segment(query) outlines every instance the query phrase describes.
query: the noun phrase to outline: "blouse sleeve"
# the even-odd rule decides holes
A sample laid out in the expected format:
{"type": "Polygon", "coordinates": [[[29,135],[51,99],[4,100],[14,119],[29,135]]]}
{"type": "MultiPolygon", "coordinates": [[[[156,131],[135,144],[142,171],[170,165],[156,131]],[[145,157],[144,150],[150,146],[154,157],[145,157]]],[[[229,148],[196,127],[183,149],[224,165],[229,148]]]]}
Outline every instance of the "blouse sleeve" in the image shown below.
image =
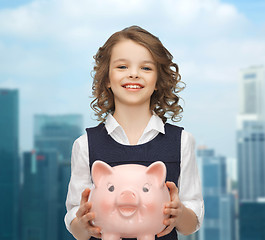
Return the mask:
{"type": "Polygon", "coordinates": [[[195,156],[195,140],[193,136],[188,132],[183,130],[181,138],[181,168],[180,175],[178,183],[179,189],[179,196],[180,200],[184,205],[186,207],[192,210],[196,214],[198,222],[195,232],[199,229],[202,224],[204,216],[204,203],[202,195],[201,183],[195,156]]]}
{"type": "Polygon", "coordinates": [[[89,163],[88,146],[87,136],[88,135],[84,134],[75,141],[72,148],[71,165],[71,176],[70,181],[68,187],[68,191],[66,201],[66,206],[67,212],[65,216],[65,225],[69,232],[71,232],[70,225],[72,221],[76,216],[76,212],[78,211],[81,199],[81,195],[84,189],[92,187],[92,183],[90,173],[89,163]]]}

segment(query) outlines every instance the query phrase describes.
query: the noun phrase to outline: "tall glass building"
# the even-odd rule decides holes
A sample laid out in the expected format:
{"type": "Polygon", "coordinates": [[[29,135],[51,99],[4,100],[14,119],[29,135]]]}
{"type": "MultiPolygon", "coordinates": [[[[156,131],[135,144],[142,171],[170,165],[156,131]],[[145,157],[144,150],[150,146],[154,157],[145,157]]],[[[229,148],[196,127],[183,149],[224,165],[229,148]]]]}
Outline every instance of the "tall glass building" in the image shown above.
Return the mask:
{"type": "Polygon", "coordinates": [[[264,222],[265,216],[264,207],[264,203],[259,202],[259,199],[265,197],[265,190],[264,186],[265,180],[265,100],[265,68],[261,66],[247,68],[240,71],[239,84],[240,93],[239,106],[239,112],[237,122],[237,145],[238,167],[238,179],[239,201],[239,237],[244,240],[251,239],[264,239],[264,222]]]}
{"type": "Polygon", "coordinates": [[[259,199],[255,202],[242,202],[240,205],[240,220],[241,224],[240,233],[240,240],[264,240],[265,238],[265,199],[259,199]]]}
{"type": "Polygon", "coordinates": [[[21,235],[19,239],[26,240],[59,240],[58,233],[58,191],[59,186],[57,181],[58,177],[58,155],[57,151],[52,150],[48,151],[38,152],[33,151],[24,153],[23,156],[24,186],[22,190],[21,205],[22,205],[21,212],[21,219],[20,223],[21,227],[21,235]]]}
{"type": "Polygon", "coordinates": [[[240,93],[239,106],[239,112],[237,120],[237,144],[238,166],[238,171],[239,201],[255,201],[261,197],[265,197],[265,187],[264,189],[265,178],[265,132],[265,70],[263,66],[257,66],[244,69],[240,71],[239,86],[240,93]]]}
{"type": "Polygon", "coordinates": [[[239,198],[240,202],[245,201],[256,201],[260,197],[265,197],[265,186],[264,188],[265,180],[265,135],[264,122],[255,120],[256,121],[244,121],[242,124],[242,129],[237,132],[237,139],[238,161],[238,181],[239,198]]]}
{"type": "Polygon", "coordinates": [[[265,99],[264,88],[265,90],[265,71],[264,66],[253,66],[248,68],[242,69],[239,74],[239,115],[244,119],[250,119],[257,120],[264,117],[265,111],[264,105],[265,99]]]}
{"type": "Polygon", "coordinates": [[[57,171],[57,176],[55,184],[57,184],[58,188],[58,198],[57,207],[58,215],[57,219],[58,239],[73,239],[72,235],[66,230],[64,222],[64,216],[66,212],[65,207],[65,203],[69,180],[70,180],[71,152],[73,143],[75,139],[79,137],[82,133],[83,123],[83,119],[82,115],[74,114],[69,114],[65,115],[34,115],[34,147],[37,152],[57,152],[57,157],[52,161],[57,161],[56,169],[57,171]]]}
{"type": "Polygon", "coordinates": [[[18,145],[18,133],[19,117],[18,119],[19,109],[18,105],[19,103],[19,95],[18,90],[0,89],[0,161],[1,165],[0,170],[0,200],[1,198],[0,211],[1,218],[0,227],[0,240],[13,240],[17,239],[18,231],[18,205],[19,201],[18,197],[19,189],[19,168],[18,145]]]}
{"type": "Polygon", "coordinates": [[[205,148],[199,148],[197,152],[199,165],[200,173],[202,177],[202,184],[203,194],[205,205],[205,211],[204,222],[199,232],[199,240],[234,240],[234,236],[235,236],[233,224],[234,220],[234,197],[230,194],[227,193],[227,188],[226,183],[227,179],[226,172],[226,161],[225,157],[221,156],[215,156],[214,150],[205,148]]]}
{"type": "Polygon", "coordinates": [[[73,144],[74,140],[82,134],[83,120],[82,115],[72,114],[66,115],[34,115],[34,146],[35,150],[49,150],[53,149],[57,151],[60,155],[61,161],[66,161],[70,162],[72,144],[73,144]]]}

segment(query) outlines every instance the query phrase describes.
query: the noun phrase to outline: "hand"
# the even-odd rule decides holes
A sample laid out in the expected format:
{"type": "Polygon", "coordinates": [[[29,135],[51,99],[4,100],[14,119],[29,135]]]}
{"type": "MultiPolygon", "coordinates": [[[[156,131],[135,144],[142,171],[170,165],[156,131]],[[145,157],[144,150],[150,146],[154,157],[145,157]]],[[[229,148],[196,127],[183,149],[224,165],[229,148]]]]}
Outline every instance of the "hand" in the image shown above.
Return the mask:
{"type": "Polygon", "coordinates": [[[88,232],[89,236],[92,236],[97,238],[101,238],[101,232],[100,234],[101,229],[100,228],[95,226],[91,223],[94,218],[95,218],[95,214],[92,212],[90,212],[92,205],[92,203],[87,201],[90,193],[90,189],[88,188],[82,192],[81,203],[80,201],[80,206],[76,214],[77,220],[78,223],[80,227],[88,232]]]}
{"type": "Polygon", "coordinates": [[[164,214],[166,214],[170,216],[163,221],[164,225],[166,225],[166,228],[156,236],[160,237],[170,233],[177,225],[181,218],[183,211],[183,206],[179,198],[178,189],[175,184],[174,182],[166,182],[166,185],[169,189],[171,202],[167,203],[166,204],[164,210],[164,214]]]}

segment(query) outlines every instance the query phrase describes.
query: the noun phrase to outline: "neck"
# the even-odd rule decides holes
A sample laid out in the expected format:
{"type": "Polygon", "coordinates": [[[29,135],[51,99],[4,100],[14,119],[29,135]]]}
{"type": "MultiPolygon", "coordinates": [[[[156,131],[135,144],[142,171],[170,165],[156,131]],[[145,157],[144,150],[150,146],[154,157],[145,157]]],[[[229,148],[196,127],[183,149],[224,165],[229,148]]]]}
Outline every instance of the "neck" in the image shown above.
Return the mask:
{"type": "Polygon", "coordinates": [[[136,144],[137,140],[138,139],[139,139],[148,123],[152,115],[148,105],[135,106],[121,105],[120,104],[117,106],[115,106],[115,111],[113,115],[113,116],[122,127],[124,130],[131,144],[136,144]]]}

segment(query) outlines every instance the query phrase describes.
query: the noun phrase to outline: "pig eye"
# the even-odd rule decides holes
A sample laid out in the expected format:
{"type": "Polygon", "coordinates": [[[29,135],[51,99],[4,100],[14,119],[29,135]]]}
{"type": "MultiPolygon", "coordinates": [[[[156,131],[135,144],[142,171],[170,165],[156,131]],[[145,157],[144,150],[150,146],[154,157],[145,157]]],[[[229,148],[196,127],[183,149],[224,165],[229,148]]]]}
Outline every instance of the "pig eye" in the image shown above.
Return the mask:
{"type": "Polygon", "coordinates": [[[115,191],[114,190],[114,185],[110,184],[108,186],[108,190],[111,192],[115,191]]]}
{"type": "Polygon", "coordinates": [[[145,192],[149,192],[150,186],[148,183],[144,185],[142,189],[144,193],[145,192]]]}

